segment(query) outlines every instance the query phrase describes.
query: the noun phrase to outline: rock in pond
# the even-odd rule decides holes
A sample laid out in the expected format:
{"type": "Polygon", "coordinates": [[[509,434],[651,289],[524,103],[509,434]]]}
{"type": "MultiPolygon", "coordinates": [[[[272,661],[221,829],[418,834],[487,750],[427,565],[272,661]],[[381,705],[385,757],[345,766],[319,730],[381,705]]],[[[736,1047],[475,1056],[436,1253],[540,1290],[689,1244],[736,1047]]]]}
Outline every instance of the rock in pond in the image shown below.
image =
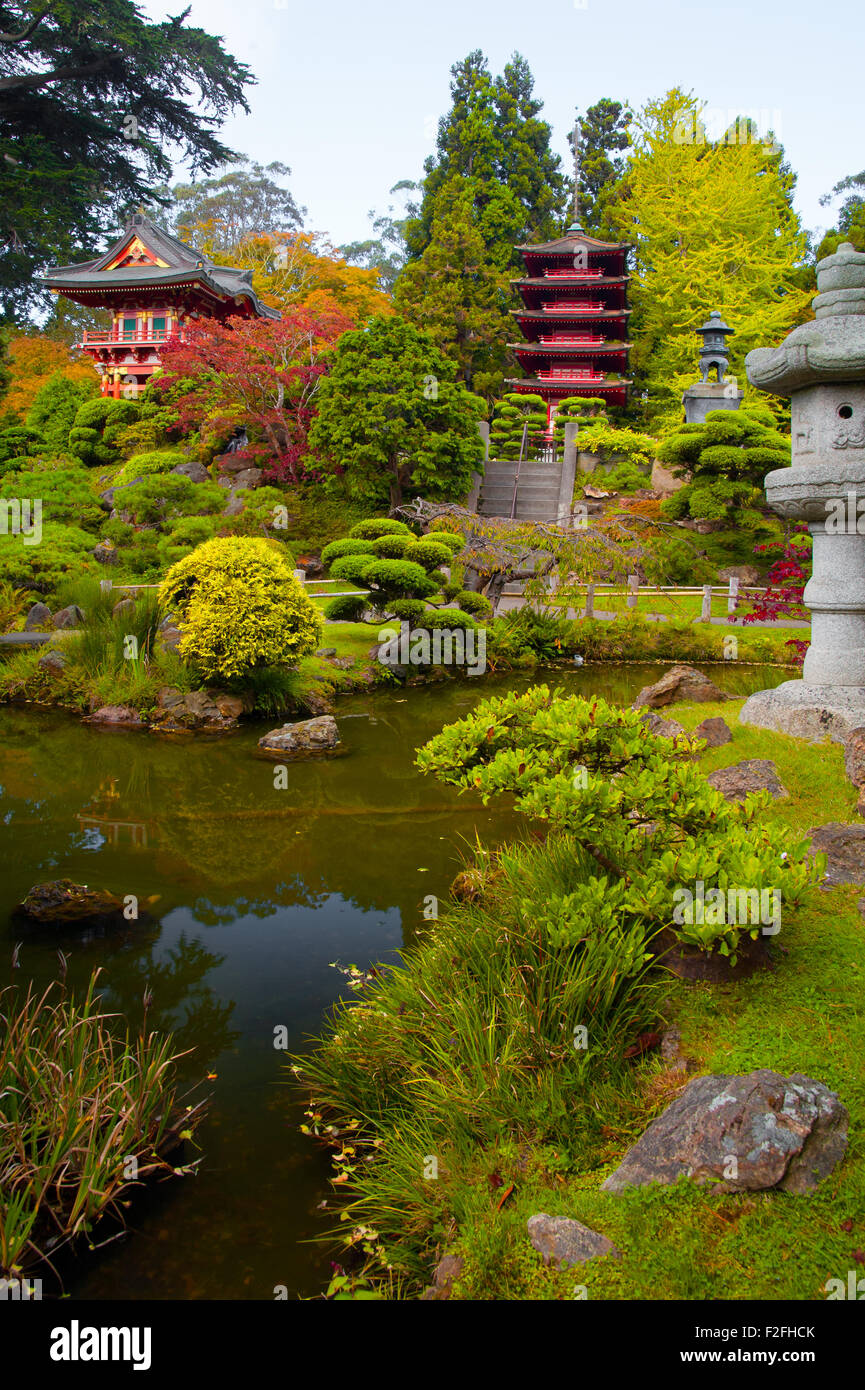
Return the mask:
{"type": "Polygon", "coordinates": [[[527,1230],[532,1246],[543,1256],[544,1264],[549,1265],[553,1260],[562,1269],[579,1264],[600,1256],[612,1255],[618,1258],[621,1253],[609,1239],[574,1219],[554,1217],[539,1212],[528,1219],[527,1230]]]}
{"type": "Polygon", "coordinates": [[[634,702],[633,708],[647,707],[656,708],[679,702],[718,702],[732,698],[723,692],[704,674],[695,668],[685,665],[677,665],[672,668],[657,682],[640,690],[634,702]]]}
{"type": "Polygon", "coordinates": [[[130,728],[140,728],[145,727],[140,714],[130,707],[113,705],[100,707],[91,714],[84,717],[84,722],[97,727],[130,728]]]}
{"type": "Polygon", "coordinates": [[[690,1082],[625,1155],[618,1169],[602,1184],[602,1190],[614,1192],[650,1184],[672,1184],[683,1175],[722,1192],[779,1188],[798,1195],[811,1190],[832,1172],[843,1156],[847,1145],[848,1112],[835,1093],[820,1082],[795,1072],[788,1078],[765,1068],[743,1075],[704,1075],[690,1082]]]}
{"type": "Polygon", "coordinates": [[[707,779],[710,785],[719,791],[729,801],[742,802],[749,793],[766,790],[776,799],[788,797],[789,793],[780,782],[775,764],[771,760],[749,759],[718,770],[710,774],[707,779]]]}
{"type": "Polygon", "coordinates": [[[39,884],[30,889],[24,900],[13,909],[13,919],[19,924],[33,926],[73,927],[90,926],[119,926],[127,924],[131,920],[139,922],[149,919],[149,914],[135,905],[136,917],[130,918],[125,915],[126,901],[103,889],[96,889],[65,879],[39,884]]]}
{"type": "Polygon", "coordinates": [[[258,747],[265,756],[281,758],[333,751],[340,743],[337,725],[332,715],[322,715],[308,720],[285,724],[280,728],[272,731],[259,740],[258,747]]]}

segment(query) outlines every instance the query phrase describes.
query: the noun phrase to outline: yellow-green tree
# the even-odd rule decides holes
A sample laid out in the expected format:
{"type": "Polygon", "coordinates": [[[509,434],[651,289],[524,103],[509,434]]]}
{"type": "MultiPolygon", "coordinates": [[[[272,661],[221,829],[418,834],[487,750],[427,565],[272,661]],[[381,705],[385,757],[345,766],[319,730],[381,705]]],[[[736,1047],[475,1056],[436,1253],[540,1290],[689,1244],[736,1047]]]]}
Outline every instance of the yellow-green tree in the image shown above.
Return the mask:
{"type": "Polygon", "coordinates": [[[754,347],[778,342],[807,312],[809,292],[797,284],[797,272],[807,253],[807,239],[789,199],[795,177],[783,163],[783,152],[744,123],[730,134],[747,137],[708,141],[700,119],[702,106],[693,95],[674,88],[659,100],[648,101],[631,128],[634,145],[625,176],[625,190],[614,214],[621,236],[636,245],[631,300],[634,311],[630,334],[634,343],[632,367],[649,394],[649,411],[661,422],[681,419],[680,392],[696,378],[700,342],[695,331],[713,308],[719,310],[736,334],[729,340],[731,373],[745,385],[744,355],[754,347]]]}

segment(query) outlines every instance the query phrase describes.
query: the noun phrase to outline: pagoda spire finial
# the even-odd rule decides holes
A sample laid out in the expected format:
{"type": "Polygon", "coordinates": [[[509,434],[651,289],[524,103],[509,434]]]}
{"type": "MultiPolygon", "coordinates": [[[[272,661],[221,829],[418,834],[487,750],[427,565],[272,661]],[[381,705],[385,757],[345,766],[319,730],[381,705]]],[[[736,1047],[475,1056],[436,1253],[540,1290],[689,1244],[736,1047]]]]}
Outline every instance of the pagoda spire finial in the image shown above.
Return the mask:
{"type": "Polygon", "coordinates": [[[573,207],[573,220],[568,232],[577,232],[581,231],[579,216],[579,189],[580,167],[580,125],[579,112],[577,107],[573,135],[574,157],[574,184],[573,207]]]}

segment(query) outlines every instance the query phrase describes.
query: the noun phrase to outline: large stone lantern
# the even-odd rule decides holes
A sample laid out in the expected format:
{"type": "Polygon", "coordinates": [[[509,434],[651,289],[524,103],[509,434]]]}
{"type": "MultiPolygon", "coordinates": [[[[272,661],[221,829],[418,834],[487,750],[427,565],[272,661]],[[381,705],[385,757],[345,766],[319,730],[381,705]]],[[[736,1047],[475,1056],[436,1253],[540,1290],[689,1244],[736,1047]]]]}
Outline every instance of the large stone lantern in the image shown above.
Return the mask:
{"type": "Polygon", "coordinates": [[[785,682],[775,690],[751,696],[742,710],[741,721],[817,739],[828,734],[841,739],[851,729],[865,724],[865,255],[846,242],[817,265],[818,294],[813,301],[816,319],[794,329],[778,348],[753,350],[746,358],[747,377],[757,387],[791,399],[792,466],[770,472],[765,479],[767,502],[780,516],[806,522],[813,539],[813,573],[803,595],[812,616],[812,637],[801,680],[785,682]]]}

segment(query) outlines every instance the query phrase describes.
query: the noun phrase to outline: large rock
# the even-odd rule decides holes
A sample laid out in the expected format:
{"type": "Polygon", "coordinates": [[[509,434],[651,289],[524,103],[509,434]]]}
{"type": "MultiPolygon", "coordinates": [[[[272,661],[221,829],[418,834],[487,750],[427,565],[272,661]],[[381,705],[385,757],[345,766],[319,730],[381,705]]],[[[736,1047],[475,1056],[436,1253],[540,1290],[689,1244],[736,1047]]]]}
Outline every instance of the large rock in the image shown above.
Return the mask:
{"type": "Polygon", "coordinates": [[[39,658],[36,666],[53,678],[58,678],[64,674],[67,664],[66,657],[62,652],[52,648],[39,658]]]}
{"type": "Polygon", "coordinates": [[[143,721],[139,713],[130,707],[118,705],[102,706],[91,714],[84,717],[84,722],[99,727],[128,728],[143,728],[143,721]]]}
{"type": "Polygon", "coordinates": [[[434,1284],[427,1288],[421,1296],[421,1301],[442,1301],[450,1298],[455,1280],[459,1278],[464,1264],[463,1258],[452,1254],[446,1254],[439,1262],[434,1272],[434,1284]]]}
{"type": "MultiPolygon", "coordinates": [[[[32,926],[47,926],[72,928],[91,925],[114,926],[123,925],[128,919],[124,915],[124,903],[122,899],[104,889],[93,889],[66,879],[39,884],[30,889],[24,900],[13,909],[13,918],[20,924],[32,926]]],[[[138,909],[137,922],[148,918],[148,914],[138,909]]]]}
{"type": "Polygon", "coordinates": [[[54,615],[53,622],[55,629],[75,629],[85,620],[85,615],[82,609],[73,603],[60,610],[54,615]]]}
{"type": "Polygon", "coordinates": [[[865,826],[858,824],[828,823],[810,831],[811,838],[810,853],[824,852],[827,857],[827,873],[820,887],[829,889],[842,884],[865,884],[865,826]]]}
{"type": "Polygon", "coordinates": [[[766,790],[776,799],[788,797],[789,793],[780,782],[775,764],[771,760],[750,759],[718,770],[710,774],[707,779],[710,785],[719,790],[728,801],[741,802],[750,793],[766,790]]]}
{"type": "Polygon", "coordinates": [[[112,617],[115,618],[127,614],[131,614],[135,612],[137,606],[135,600],[130,597],[126,597],[119,600],[112,608],[112,617]]]}
{"type": "Polygon", "coordinates": [[[45,628],[53,622],[51,609],[41,601],[33,604],[27,613],[23,631],[28,632],[45,628]]]}
{"type": "Polygon", "coordinates": [[[250,695],[231,694],[223,691],[205,689],[184,693],[174,687],[161,687],[157,697],[157,709],[152,718],[152,726],[156,732],[165,733],[200,731],[207,733],[222,733],[234,728],[243,712],[251,709],[253,701],[250,695]]]}
{"type": "Polygon", "coordinates": [[[116,500],[117,494],[137,485],[143,481],[143,477],[139,477],[127,483],[110,487],[101,493],[99,497],[99,501],[102,508],[110,513],[118,508],[122,504],[123,498],[120,499],[120,503],[116,500]]]}
{"type": "Polygon", "coordinates": [[[207,469],[199,462],[191,460],[180,463],[171,469],[172,473],[186,477],[195,483],[200,483],[210,481],[210,475],[207,469]]]}
{"type": "Polygon", "coordinates": [[[724,719],[720,717],[714,717],[702,721],[693,731],[693,736],[705,740],[708,748],[719,747],[732,741],[732,732],[724,719]]]}
{"type": "Polygon", "coordinates": [[[231,495],[225,507],[222,514],[227,517],[233,517],[241,514],[245,508],[245,504],[243,499],[237,496],[231,495]]]}
{"type": "Polygon", "coordinates": [[[109,541],[100,541],[91,553],[98,563],[109,565],[117,564],[119,559],[115,546],[109,541]]]}
{"type": "Polygon", "coordinates": [[[740,590],[745,588],[759,585],[762,577],[760,569],[756,565],[744,564],[719,569],[718,574],[718,581],[727,582],[731,579],[736,578],[740,580],[740,590]]]}
{"type": "Polygon", "coordinates": [[[532,1245],[543,1257],[545,1266],[554,1261],[562,1269],[579,1264],[596,1257],[610,1255],[619,1258],[620,1252],[608,1238],[574,1219],[555,1217],[541,1213],[531,1216],[527,1223],[527,1230],[532,1245]]]}
{"type": "Polygon", "coordinates": [[[682,736],[687,736],[684,726],[677,721],[664,719],[651,711],[647,711],[641,718],[640,722],[646,726],[653,735],[675,738],[682,736]]]}
{"type": "Polygon", "coordinates": [[[601,1186],[610,1193],[654,1183],[671,1184],[684,1175],[701,1184],[712,1183],[715,1191],[764,1190],[777,1187],[798,1195],[810,1190],[833,1171],[846,1150],[848,1113],[836,1094],[821,1083],[796,1072],[788,1078],[765,1068],[743,1075],[705,1075],[692,1081],[626,1154],[618,1169],[601,1186]]]}
{"type": "Polygon", "coordinates": [[[340,742],[336,720],[330,715],[322,715],[308,720],[292,723],[287,723],[280,728],[272,731],[259,740],[258,747],[267,756],[280,758],[332,751],[340,742]]]}
{"type": "Polygon", "coordinates": [[[251,467],[245,469],[234,476],[231,486],[233,490],[244,488],[254,489],[260,484],[262,477],[262,469],[251,467]]]}
{"type": "Polygon", "coordinates": [[[719,702],[731,698],[723,692],[706,676],[695,668],[684,665],[678,665],[670,669],[656,684],[642,688],[634,702],[633,708],[647,707],[658,708],[674,703],[689,702],[719,702]]]}

